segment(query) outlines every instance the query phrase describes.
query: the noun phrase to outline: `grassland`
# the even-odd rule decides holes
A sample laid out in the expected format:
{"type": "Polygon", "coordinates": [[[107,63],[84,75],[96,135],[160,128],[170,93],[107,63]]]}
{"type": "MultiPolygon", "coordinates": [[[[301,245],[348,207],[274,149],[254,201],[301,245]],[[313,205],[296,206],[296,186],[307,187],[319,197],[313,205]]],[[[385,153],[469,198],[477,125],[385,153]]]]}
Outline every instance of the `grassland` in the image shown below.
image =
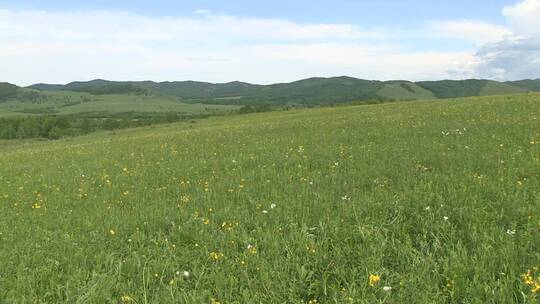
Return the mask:
{"type": "Polygon", "coordinates": [[[55,141],[6,146],[0,152],[0,303],[427,303],[538,303],[536,288],[540,254],[540,96],[531,94],[424,102],[412,102],[244,115],[232,117],[216,117],[194,124],[182,123],[55,141]]]}
{"type": "Polygon", "coordinates": [[[93,113],[97,113],[108,116],[120,113],[175,113],[198,114],[212,114],[223,113],[240,108],[238,106],[218,105],[206,105],[198,103],[182,103],[171,97],[155,95],[117,94],[101,95],[92,95],[88,93],[81,92],[59,91],[47,91],[34,95],[30,98],[21,97],[17,98],[12,98],[0,103],[0,117],[18,114],[43,114],[66,115],[93,113]]]}
{"type": "Polygon", "coordinates": [[[387,82],[383,88],[378,91],[378,95],[387,99],[392,100],[404,100],[411,99],[409,100],[422,99],[436,99],[435,95],[431,92],[411,82],[399,81],[393,82],[387,82]]]}

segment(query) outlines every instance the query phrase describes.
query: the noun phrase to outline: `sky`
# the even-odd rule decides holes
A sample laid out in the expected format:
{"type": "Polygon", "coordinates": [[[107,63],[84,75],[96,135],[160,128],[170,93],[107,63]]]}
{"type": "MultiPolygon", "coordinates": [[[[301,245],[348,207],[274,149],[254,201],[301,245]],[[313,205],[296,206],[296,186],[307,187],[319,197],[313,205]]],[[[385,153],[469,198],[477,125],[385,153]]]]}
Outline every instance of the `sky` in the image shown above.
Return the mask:
{"type": "Polygon", "coordinates": [[[242,81],[264,84],[292,81],[310,77],[350,76],[366,79],[389,80],[397,79],[424,80],[482,78],[505,80],[540,78],[540,0],[477,0],[473,1],[381,0],[290,0],[258,1],[236,0],[186,0],[182,1],[162,0],[147,1],[137,0],[96,1],[54,0],[50,1],[0,0],[0,80],[21,85],[40,83],[63,83],[93,79],[174,81],[193,80],[216,82],[242,81]]]}

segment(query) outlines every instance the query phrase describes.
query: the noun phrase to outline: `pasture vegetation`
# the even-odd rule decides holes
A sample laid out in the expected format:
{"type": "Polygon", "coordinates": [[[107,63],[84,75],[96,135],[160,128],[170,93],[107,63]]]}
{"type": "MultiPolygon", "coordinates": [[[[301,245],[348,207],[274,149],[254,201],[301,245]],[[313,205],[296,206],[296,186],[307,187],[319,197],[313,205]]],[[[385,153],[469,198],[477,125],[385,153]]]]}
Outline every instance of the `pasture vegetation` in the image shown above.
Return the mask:
{"type": "MultiPolygon", "coordinates": [[[[85,92],[55,91],[39,92],[34,90],[18,89],[17,93],[0,101],[0,139],[16,139],[39,138],[55,139],[85,134],[101,130],[112,130],[201,118],[218,115],[224,115],[238,112],[240,106],[224,105],[206,105],[198,103],[186,103],[178,102],[175,98],[151,94],[147,92],[143,94],[102,94],[92,95],[85,92]]],[[[107,86],[98,91],[107,92],[107,86]]]]}
{"type": "Polygon", "coordinates": [[[64,140],[7,146],[0,153],[0,302],[13,303],[538,303],[540,284],[540,178],[540,95],[523,95],[469,98],[434,102],[412,102],[290,111],[210,118],[193,126],[183,123],[120,132],[115,135],[96,134],[64,140]]]}
{"type": "Polygon", "coordinates": [[[4,112],[35,114],[49,114],[60,115],[98,113],[106,115],[129,112],[144,113],[179,113],[194,114],[222,112],[237,109],[239,106],[217,105],[208,105],[197,103],[183,103],[171,97],[150,94],[146,95],[134,94],[124,94],[92,95],[88,93],[81,92],[61,91],[52,91],[40,92],[32,90],[22,89],[18,95],[0,101],[0,116],[4,112]]]}

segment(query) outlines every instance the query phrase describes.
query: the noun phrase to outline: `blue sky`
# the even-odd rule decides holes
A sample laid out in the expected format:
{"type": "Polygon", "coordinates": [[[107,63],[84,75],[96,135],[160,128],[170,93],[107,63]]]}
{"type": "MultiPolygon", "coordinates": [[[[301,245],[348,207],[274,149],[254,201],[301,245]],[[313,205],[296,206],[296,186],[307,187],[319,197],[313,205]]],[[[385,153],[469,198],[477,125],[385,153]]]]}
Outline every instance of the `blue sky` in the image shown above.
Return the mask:
{"type": "Polygon", "coordinates": [[[263,1],[250,1],[246,0],[238,1],[208,0],[204,1],[186,0],[178,1],[166,0],[148,1],[104,0],[82,1],[72,0],[38,1],[13,0],[9,1],[0,1],[0,7],[14,9],[32,9],[60,11],[101,10],[112,10],[125,11],[156,16],[181,16],[188,15],[199,8],[237,16],[275,18],[279,18],[302,22],[360,23],[366,26],[385,26],[392,25],[410,27],[416,25],[425,20],[442,19],[476,19],[491,22],[504,22],[504,18],[500,15],[501,8],[516,2],[507,0],[478,0],[472,1],[460,0],[448,1],[418,0],[414,1],[408,0],[379,1],[353,0],[315,0],[287,1],[283,0],[263,1]]]}
{"type": "Polygon", "coordinates": [[[191,79],[218,82],[241,80],[259,83],[289,81],[305,77],[346,75],[371,79],[408,79],[415,80],[476,77],[499,79],[532,78],[540,77],[540,36],[534,28],[540,28],[540,0],[416,1],[289,0],[265,1],[175,1],[167,0],[145,1],[76,1],[58,0],[48,1],[0,0],[0,66],[3,71],[0,81],[10,81],[22,85],[37,82],[64,82],[97,78],[125,80],[180,80],[191,79]]]}

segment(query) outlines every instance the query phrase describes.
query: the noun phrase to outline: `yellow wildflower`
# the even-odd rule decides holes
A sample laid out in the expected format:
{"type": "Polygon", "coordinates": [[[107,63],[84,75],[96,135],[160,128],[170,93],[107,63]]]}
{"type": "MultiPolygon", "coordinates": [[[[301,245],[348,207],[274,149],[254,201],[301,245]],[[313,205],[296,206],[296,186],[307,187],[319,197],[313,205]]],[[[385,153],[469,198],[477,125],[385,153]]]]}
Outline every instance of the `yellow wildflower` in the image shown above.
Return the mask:
{"type": "Polygon", "coordinates": [[[522,278],[524,283],[529,286],[535,285],[534,284],[534,280],[532,274],[533,273],[529,270],[528,269],[527,273],[522,274],[522,278]]]}
{"type": "Polygon", "coordinates": [[[257,248],[254,246],[250,244],[247,247],[248,251],[252,254],[256,254],[257,252],[257,248]]]}
{"type": "Polygon", "coordinates": [[[223,257],[225,255],[222,253],[216,252],[212,252],[211,251],[210,256],[214,261],[216,261],[223,257]]]}
{"type": "Polygon", "coordinates": [[[129,303],[134,302],[134,299],[128,295],[125,295],[121,297],[121,302],[124,303],[129,303]]]}
{"type": "Polygon", "coordinates": [[[540,282],[536,282],[538,283],[535,283],[531,290],[534,293],[540,293],[540,282]]]}
{"type": "Polygon", "coordinates": [[[379,283],[380,279],[381,279],[379,275],[374,274],[370,274],[368,280],[369,280],[369,284],[371,287],[375,287],[375,285],[379,283]]]}

